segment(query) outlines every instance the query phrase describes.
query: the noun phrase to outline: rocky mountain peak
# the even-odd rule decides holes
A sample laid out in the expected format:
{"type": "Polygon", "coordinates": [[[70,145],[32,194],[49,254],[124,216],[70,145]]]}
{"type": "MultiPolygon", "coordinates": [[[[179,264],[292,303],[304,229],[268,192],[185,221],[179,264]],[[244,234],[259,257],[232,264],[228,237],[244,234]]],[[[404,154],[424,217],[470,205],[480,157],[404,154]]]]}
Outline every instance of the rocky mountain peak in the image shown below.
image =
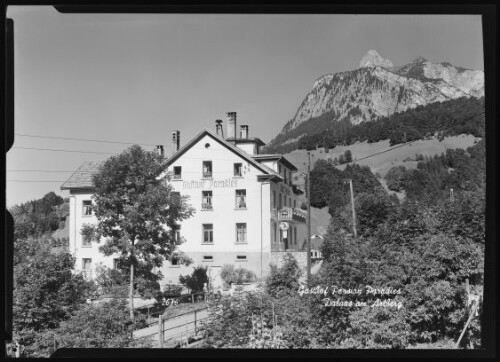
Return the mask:
{"type": "Polygon", "coordinates": [[[411,63],[422,63],[427,61],[427,59],[421,56],[417,56],[417,57],[413,59],[411,63]]]}
{"type": "Polygon", "coordinates": [[[359,68],[368,67],[374,67],[378,66],[386,68],[392,67],[393,66],[392,62],[388,59],[383,58],[376,50],[369,50],[366,55],[362,57],[359,68]]]}

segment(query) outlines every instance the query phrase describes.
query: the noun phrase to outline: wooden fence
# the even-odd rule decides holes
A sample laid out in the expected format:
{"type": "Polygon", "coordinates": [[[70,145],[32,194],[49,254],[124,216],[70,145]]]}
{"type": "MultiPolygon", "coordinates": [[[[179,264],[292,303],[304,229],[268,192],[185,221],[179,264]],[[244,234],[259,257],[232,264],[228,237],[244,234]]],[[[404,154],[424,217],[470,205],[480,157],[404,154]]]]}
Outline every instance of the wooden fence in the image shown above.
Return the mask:
{"type": "Polygon", "coordinates": [[[174,340],[186,340],[191,336],[195,335],[201,326],[204,320],[208,319],[208,312],[205,306],[204,307],[169,318],[165,318],[161,314],[158,319],[158,322],[143,329],[135,331],[133,333],[135,339],[143,338],[147,338],[158,341],[159,347],[162,348],[166,342],[174,340]]]}

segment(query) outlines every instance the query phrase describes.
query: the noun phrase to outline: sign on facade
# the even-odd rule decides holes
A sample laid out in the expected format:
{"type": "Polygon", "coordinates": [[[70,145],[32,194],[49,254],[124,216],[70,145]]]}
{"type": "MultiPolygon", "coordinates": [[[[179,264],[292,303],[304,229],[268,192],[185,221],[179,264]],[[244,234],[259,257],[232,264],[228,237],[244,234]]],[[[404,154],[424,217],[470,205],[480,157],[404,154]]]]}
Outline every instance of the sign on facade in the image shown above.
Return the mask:
{"type": "Polygon", "coordinates": [[[290,229],[289,228],[289,224],[286,222],[281,222],[279,225],[280,229],[285,231],[286,230],[290,229]]]}
{"type": "Polygon", "coordinates": [[[183,181],[183,189],[195,189],[197,188],[204,189],[221,188],[238,187],[238,179],[226,179],[224,180],[201,180],[183,181]]]}

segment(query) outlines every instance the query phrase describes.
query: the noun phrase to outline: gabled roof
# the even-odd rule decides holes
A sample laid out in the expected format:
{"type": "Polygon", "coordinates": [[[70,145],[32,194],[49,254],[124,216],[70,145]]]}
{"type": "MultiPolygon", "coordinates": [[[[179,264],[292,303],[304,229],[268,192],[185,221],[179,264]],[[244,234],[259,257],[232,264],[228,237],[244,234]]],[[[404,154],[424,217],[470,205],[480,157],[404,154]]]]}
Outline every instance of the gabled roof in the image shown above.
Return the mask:
{"type": "Polygon", "coordinates": [[[91,190],[94,188],[93,179],[92,181],[93,176],[98,170],[99,167],[102,162],[96,161],[86,161],[75,171],[61,187],[61,190],[74,189],[78,189],[91,190]]]}
{"type": "Polygon", "coordinates": [[[167,162],[167,166],[169,166],[178,159],[187,151],[200,140],[205,136],[209,136],[216,141],[222,145],[251,164],[258,169],[266,174],[274,175],[282,179],[275,171],[268,167],[254,160],[252,155],[250,155],[237,147],[233,145],[221,137],[213,133],[209,129],[205,129],[194,137],[186,144],[170,157],[167,162]]]}
{"type": "Polygon", "coordinates": [[[252,155],[253,158],[259,160],[275,160],[279,161],[291,170],[293,171],[297,171],[297,167],[294,165],[282,155],[280,154],[259,154],[257,155],[252,155]]]}
{"type": "MultiPolygon", "coordinates": [[[[182,147],[167,160],[167,166],[171,165],[172,163],[188,150],[205,135],[208,135],[216,141],[244,159],[261,171],[266,175],[269,175],[273,177],[261,177],[262,180],[267,179],[277,182],[282,181],[282,177],[270,168],[254,160],[254,155],[250,155],[237,147],[231,144],[224,139],[218,136],[207,129],[206,128],[182,147]]],[[[82,190],[93,190],[94,186],[92,178],[97,171],[102,162],[96,161],[86,161],[75,171],[61,187],[61,190],[81,189],[82,190]]]]}

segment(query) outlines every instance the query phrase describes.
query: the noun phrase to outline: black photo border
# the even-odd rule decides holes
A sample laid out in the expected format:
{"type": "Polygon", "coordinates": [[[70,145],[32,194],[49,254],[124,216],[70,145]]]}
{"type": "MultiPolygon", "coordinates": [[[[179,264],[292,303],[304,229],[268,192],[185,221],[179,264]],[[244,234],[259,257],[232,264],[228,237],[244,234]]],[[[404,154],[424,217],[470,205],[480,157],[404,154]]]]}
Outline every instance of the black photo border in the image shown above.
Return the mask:
{"type": "MultiPolygon", "coordinates": [[[[495,360],[498,355],[498,313],[496,309],[499,271],[496,246],[498,211],[498,125],[499,119],[496,105],[497,93],[498,31],[497,27],[498,5],[494,0],[477,2],[451,1],[348,1],[300,1],[241,2],[219,1],[123,1],[119,2],[103,1],[55,1],[47,2],[10,0],[3,8],[2,25],[4,46],[0,84],[4,85],[4,96],[2,102],[4,113],[4,145],[5,153],[2,158],[2,186],[6,191],[6,156],[14,141],[14,64],[13,53],[15,38],[13,21],[6,18],[7,5],[53,5],[60,13],[189,13],[306,14],[405,14],[426,15],[437,14],[462,15],[466,14],[481,15],[482,19],[485,86],[487,174],[485,271],[482,328],[482,348],[475,350],[344,350],[332,349],[298,350],[194,349],[59,349],[50,357],[89,358],[99,357],[108,358],[195,358],[276,357],[289,358],[332,358],[349,359],[354,357],[362,358],[443,359],[468,359],[495,360]]],[[[12,339],[13,241],[13,219],[5,207],[2,211],[4,218],[4,279],[2,277],[4,322],[3,346],[12,339]]],[[[5,191],[2,195],[2,202],[6,205],[5,191]]]]}

